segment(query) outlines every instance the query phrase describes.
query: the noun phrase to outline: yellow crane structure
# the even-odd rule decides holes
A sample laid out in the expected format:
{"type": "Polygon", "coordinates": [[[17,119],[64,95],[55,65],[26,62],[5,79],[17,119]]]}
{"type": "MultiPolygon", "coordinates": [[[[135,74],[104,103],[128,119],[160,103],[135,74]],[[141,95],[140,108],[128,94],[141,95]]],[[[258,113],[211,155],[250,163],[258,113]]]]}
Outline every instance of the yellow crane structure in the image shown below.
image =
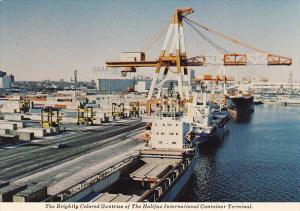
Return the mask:
{"type": "Polygon", "coordinates": [[[41,126],[42,128],[59,127],[61,120],[61,118],[59,114],[59,109],[51,107],[46,107],[41,109],[41,126]]]}
{"type": "MultiPolygon", "coordinates": [[[[162,46],[158,59],[154,60],[147,60],[143,59],[139,61],[106,61],[106,67],[111,68],[124,68],[123,73],[130,72],[135,72],[136,68],[149,67],[155,68],[155,70],[147,99],[147,112],[149,116],[151,112],[151,105],[162,103],[161,96],[162,94],[164,99],[169,99],[162,89],[165,82],[170,80],[169,73],[171,72],[175,74],[178,82],[178,99],[180,103],[190,102],[190,86],[188,78],[188,67],[197,67],[211,65],[216,65],[223,69],[224,73],[227,66],[269,65],[292,65],[292,58],[276,55],[251,46],[207,27],[203,24],[199,24],[187,18],[193,11],[191,7],[186,8],[179,8],[175,10],[172,16],[163,45],[162,46]],[[220,55],[187,57],[183,24],[184,22],[188,25],[199,35],[220,52],[220,55]],[[198,29],[200,28],[223,38],[233,43],[253,50],[259,53],[259,54],[252,55],[236,53],[232,53],[222,48],[211,40],[198,29]],[[156,99],[153,96],[154,90],[157,90],[156,99]],[[163,68],[163,72],[161,75],[160,73],[163,68]],[[172,70],[173,67],[176,70],[172,70]]],[[[218,81],[222,81],[219,78],[218,81]]]]}
{"type": "Polygon", "coordinates": [[[116,104],[118,103],[112,103],[112,115],[113,117],[117,117],[124,118],[125,116],[125,112],[124,103],[116,104]]]}
{"type": "Polygon", "coordinates": [[[86,105],[80,105],[79,107],[78,105],[77,112],[77,125],[83,124],[88,125],[93,125],[93,119],[94,115],[93,108],[86,105]]]}
{"type": "Polygon", "coordinates": [[[130,105],[129,110],[129,117],[139,117],[139,102],[130,102],[129,107],[130,105]]]}

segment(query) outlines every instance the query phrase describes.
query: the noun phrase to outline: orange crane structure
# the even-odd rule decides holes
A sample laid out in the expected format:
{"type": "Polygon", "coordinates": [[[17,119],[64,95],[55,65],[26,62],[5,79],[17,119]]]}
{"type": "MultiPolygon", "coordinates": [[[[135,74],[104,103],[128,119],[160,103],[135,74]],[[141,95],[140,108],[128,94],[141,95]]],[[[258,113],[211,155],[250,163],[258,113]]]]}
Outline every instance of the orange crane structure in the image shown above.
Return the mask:
{"type": "MultiPolygon", "coordinates": [[[[148,116],[151,112],[151,104],[157,104],[160,102],[163,84],[169,80],[168,74],[171,72],[177,75],[179,100],[182,103],[190,101],[190,86],[188,78],[188,67],[197,67],[211,65],[217,65],[224,69],[228,66],[266,65],[292,65],[292,58],[281,56],[269,53],[260,49],[256,48],[209,28],[205,25],[199,24],[187,18],[193,12],[192,8],[188,8],[177,8],[172,16],[162,48],[161,48],[159,57],[155,60],[147,60],[143,59],[138,61],[106,61],[106,67],[111,68],[124,68],[123,73],[131,72],[135,72],[136,68],[149,67],[155,68],[155,70],[152,81],[147,100],[147,106],[148,116]],[[204,39],[221,53],[220,55],[202,56],[187,57],[183,24],[184,22],[190,26],[204,39]],[[219,46],[202,33],[199,28],[212,33],[238,45],[251,49],[259,53],[259,54],[248,55],[248,54],[231,53],[219,46]],[[154,90],[157,90],[156,100],[153,96],[154,90]],[[163,74],[159,73],[163,70],[163,74]]],[[[223,79],[219,78],[218,77],[219,82],[223,79]]],[[[226,82],[226,77],[222,80],[226,82]]]]}

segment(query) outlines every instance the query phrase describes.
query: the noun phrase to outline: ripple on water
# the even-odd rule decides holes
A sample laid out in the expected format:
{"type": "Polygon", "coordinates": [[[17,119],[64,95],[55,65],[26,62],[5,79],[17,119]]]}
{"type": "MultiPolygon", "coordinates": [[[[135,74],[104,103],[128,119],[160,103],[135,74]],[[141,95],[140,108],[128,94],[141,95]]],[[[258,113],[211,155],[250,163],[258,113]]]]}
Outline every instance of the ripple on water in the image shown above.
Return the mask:
{"type": "Polygon", "coordinates": [[[262,202],[265,201],[269,202],[278,201],[300,201],[300,161],[299,157],[300,147],[300,123],[299,118],[300,108],[276,106],[257,106],[250,122],[246,123],[230,123],[230,132],[223,142],[213,148],[202,147],[200,158],[197,163],[189,184],[185,187],[184,194],[177,200],[182,201],[252,201],[262,202]]]}

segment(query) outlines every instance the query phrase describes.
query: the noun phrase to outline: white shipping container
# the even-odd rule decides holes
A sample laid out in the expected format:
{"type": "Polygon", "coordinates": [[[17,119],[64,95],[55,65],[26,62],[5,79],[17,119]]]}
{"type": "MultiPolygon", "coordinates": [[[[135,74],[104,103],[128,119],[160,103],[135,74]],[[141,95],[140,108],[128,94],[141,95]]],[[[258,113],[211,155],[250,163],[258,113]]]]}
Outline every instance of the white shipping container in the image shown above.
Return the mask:
{"type": "Polygon", "coordinates": [[[0,129],[0,135],[9,134],[9,129],[0,129]]]}
{"type": "Polygon", "coordinates": [[[3,123],[5,122],[1,123],[0,121],[0,129],[4,129],[15,130],[17,129],[17,124],[13,123],[3,123]]]}
{"type": "Polygon", "coordinates": [[[77,118],[63,117],[62,116],[62,121],[60,122],[65,123],[77,123],[77,118]]]}
{"type": "Polygon", "coordinates": [[[134,61],[145,61],[145,53],[143,52],[124,52],[122,53],[121,54],[121,61],[127,61],[131,62],[134,61]]]}
{"type": "Polygon", "coordinates": [[[75,110],[79,109],[78,108],[78,106],[76,105],[66,105],[66,109],[75,110]]]}
{"type": "Polygon", "coordinates": [[[17,121],[12,121],[0,120],[0,124],[4,123],[8,124],[13,123],[11,124],[16,124],[17,126],[17,128],[23,128],[27,125],[26,124],[25,122],[17,121]]]}
{"type": "Polygon", "coordinates": [[[24,115],[15,114],[13,115],[4,115],[4,119],[7,120],[23,120],[24,119],[24,115]]]}
{"type": "Polygon", "coordinates": [[[102,124],[100,123],[104,122],[104,118],[95,118],[93,121],[94,124],[102,124]]]}
{"type": "Polygon", "coordinates": [[[34,133],[34,137],[37,138],[41,138],[45,136],[46,134],[46,130],[43,128],[21,128],[20,130],[19,128],[17,132],[32,132],[34,133]]]}
{"type": "Polygon", "coordinates": [[[41,115],[28,115],[28,118],[32,119],[30,120],[41,121],[41,115]]]}
{"type": "Polygon", "coordinates": [[[106,113],[103,113],[97,112],[95,116],[97,118],[104,118],[106,115],[106,113]]]}
{"type": "Polygon", "coordinates": [[[0,109],[0,111],[3,113],[16,113],[17,111],[17,109],[9,108],[4,108],[6,107],[0,109]]]}
{"type": "Polygon", "coordinates": [[[19,140],[24,141],[30,141],[34,139],[34,133],[32,132],[19,132],[15,133],[19,136],[19,140]]]}

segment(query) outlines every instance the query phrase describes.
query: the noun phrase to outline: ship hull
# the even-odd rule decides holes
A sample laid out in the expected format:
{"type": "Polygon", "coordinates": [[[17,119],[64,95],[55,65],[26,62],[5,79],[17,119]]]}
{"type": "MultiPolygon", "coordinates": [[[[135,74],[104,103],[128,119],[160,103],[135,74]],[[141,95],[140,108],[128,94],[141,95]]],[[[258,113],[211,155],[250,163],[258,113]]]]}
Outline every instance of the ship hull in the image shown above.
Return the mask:
{"type": "Polygon", "coordinates": [[[253,96],[244,96],[238,97],[226,96],[227,110],[231,117],[232,118],[236,120],[243,120],[250,119],[251,117],[251,115],[254,111],[254,107],[253,96]]]}
{"type": "Polygon", "coordinates": [[[228,131],[228,129],[227,124],[222,127],[216,127],[216,129],[211,133],[210,134],[206,133],[196,133],[195,136],[195,143],[198,144],[203,144],[207,142],[207,143],[213,141],[222,139],[228,131]]]}
{"type": "Polygon", "coordinates": [[[161,200],[163,202],[173,202],[177,195],[178,196],[180,192],[190,179],[193,172],[196,164],[199,157],[198,153],[197,153],[192,160],[190,165],[180,177],[178,180],[170,190],[165,193],[161,200]]]}
{"type": "Polygon", "coordinates": [[[228,131],[228,126],[226,123],[225,125],[218,127],[217,128],[217,129],[214,136],[215,139],[223,139],[226,133],[228,133],[229,129],[228,131]]]}
{"type": "Polygon", "coordinates": [[[212,142],[216,140],[220,140],[223,139],[225,135],[229,132],[228,125],[229,124],[227,124],[230,119],[228,115],[225,116],[227,117],[221,117],[219,121],[215,126],[210,132],[197,132],[197,130],[195,131],[194,136],[195,137],[194,140],[196,145],[201,144],[212,142]]]}
{"type": "Polygon", "coordinates": [[[203,133],[197,133],[195,134],[195,138],[194,140],[196,144],[202,144],[206,142],[212,138],[212,135],[211,134],[203,133]]]}

